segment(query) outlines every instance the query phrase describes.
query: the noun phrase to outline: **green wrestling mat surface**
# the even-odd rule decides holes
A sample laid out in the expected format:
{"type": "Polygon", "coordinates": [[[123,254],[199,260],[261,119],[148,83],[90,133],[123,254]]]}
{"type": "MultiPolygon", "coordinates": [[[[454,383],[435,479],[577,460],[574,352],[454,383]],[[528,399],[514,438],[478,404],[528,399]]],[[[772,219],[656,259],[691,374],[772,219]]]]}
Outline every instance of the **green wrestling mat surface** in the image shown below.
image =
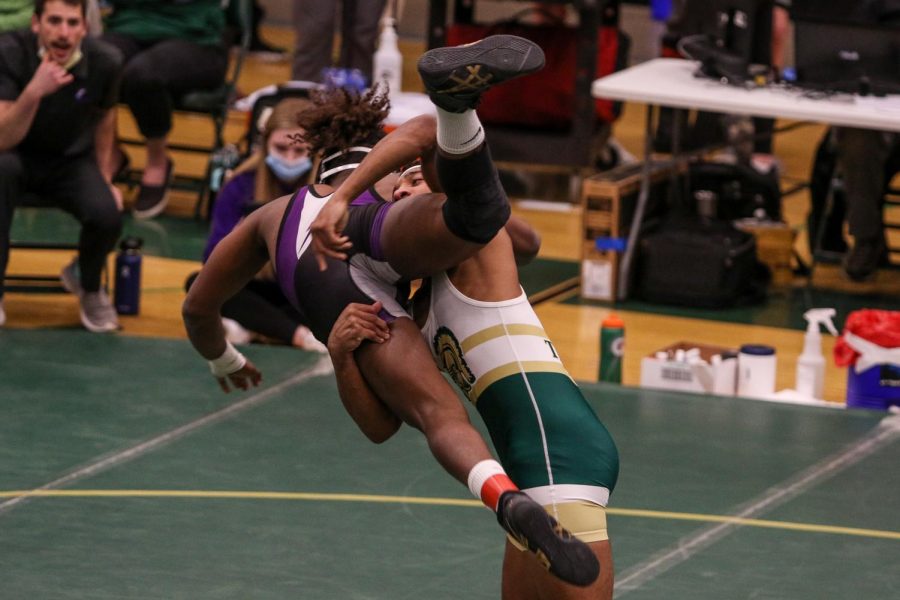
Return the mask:
{"type": "MultiPolygon", "coordinates": [[[[382,446],[369,444],[343,412],[332,377],[317,356],[285,348],[254,346],[246,351],[265,373],[265,386],[248,393],[223,395],[187,343],[63,331],[0,330],[0,391],[5,413],[0,423],[0,525],[3,598],[80,598],[103,599],[174,598],[497,599],[504,538],[492,515],[435,464],[420,433],[406,427],[382,446]]],[[[618,580],[616,598],[885,599],[900,590],[900,573],[890,565],[900,549],[900,518],[896,506],[900,428],[881,413],[811,408],[591,384],[584,387],[591,404],[618,442],[622,460],[620,480],[611,502],[610,525],[618,580]]]]}

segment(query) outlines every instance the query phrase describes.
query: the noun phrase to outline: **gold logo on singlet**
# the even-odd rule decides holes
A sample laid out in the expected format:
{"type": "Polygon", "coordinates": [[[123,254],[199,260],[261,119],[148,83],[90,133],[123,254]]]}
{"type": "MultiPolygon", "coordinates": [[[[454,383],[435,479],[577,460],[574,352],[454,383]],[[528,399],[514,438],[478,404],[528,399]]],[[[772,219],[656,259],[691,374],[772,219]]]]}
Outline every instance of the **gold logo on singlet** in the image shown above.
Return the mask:
{"type": "Polygon", "coordinates": [[[437,331],[434,337],[433,344],[439,368],[447,372],[462,392],[468,396],[475,382],[475,377],[465,360],[459,342],[451,330],[442,326],[437,331]]]}

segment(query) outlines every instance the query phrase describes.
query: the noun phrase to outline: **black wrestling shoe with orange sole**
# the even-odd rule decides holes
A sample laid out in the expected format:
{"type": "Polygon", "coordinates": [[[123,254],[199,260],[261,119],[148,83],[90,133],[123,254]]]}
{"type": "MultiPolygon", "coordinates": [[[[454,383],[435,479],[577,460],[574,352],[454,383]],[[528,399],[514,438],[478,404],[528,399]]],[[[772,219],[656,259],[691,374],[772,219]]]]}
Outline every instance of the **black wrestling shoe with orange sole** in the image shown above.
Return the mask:
{"type": "Polygon", "coordinates": [[[509,35],[495,35],[463,46],[436,48],[428,51],[419,59],[417,67],[428,94],[435,105],[449,112],[460,113],[476,107],[483,91],[509,80],[535,72],[543,68],[545,60],[543,51],[536,43],[520,37],[509,35]]]}
{"type": "Polygon", "coordinates": [[[536,502],[521,491],[504,492],[500,499],[497,512],[498,522],[517,542],[532,552],[551,573],[565,582],[582,587],[590,585],[598,578],[600,571],[599,561],[589,546],[566,530],[536,502]]]}

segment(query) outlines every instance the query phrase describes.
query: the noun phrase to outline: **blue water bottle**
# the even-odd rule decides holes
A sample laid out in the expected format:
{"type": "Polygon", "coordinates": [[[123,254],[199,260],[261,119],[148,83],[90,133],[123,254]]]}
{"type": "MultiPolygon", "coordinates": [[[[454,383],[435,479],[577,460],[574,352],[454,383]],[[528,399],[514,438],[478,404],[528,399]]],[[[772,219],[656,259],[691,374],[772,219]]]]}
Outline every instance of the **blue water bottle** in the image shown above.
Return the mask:
{"type": "Polygon", "coordinates": [[[142,261],[141,250],[143,242],[141,238],[129,236],[120,241],[120,251],[116,258],[116,263],[114,297],[114,302],[118,315],[135,315],[139,313],[140,293],[141,265],[142,261]]]}

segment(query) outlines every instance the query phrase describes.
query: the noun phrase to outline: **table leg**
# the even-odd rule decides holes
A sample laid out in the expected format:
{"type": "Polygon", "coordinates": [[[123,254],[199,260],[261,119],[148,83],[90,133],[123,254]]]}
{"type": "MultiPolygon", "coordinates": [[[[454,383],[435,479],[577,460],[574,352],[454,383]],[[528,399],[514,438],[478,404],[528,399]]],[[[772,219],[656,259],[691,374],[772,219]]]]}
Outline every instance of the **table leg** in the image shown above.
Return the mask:
{"type": "Polygon", "coordinates": [[[626,300],[629,293],[631,268],[644,214],[650,193],[653,144],[653,137],[654,105],[647,104],[644,160],[641,175],[641,185],[635,212],[630,225],[626,249],[620,264],[619,275],[619,284],[617,288],[617,300],[626,300]]]}
{"type": "Polygon", "coordinates": [[[428,49],[445,46],[446,37],[447,9],[447,0],[431,0],[428,9],[428,20],[427,43],[428,49]]]}

